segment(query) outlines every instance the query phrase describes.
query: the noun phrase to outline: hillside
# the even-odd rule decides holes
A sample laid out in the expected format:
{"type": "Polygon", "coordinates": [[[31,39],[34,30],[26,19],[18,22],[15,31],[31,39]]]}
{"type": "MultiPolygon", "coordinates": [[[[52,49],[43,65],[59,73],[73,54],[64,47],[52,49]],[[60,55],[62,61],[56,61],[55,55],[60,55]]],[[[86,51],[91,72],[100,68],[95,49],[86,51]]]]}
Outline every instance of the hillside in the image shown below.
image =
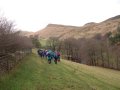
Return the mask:
{"type": "Polygon", "coordinates": [[[105,21],[112,20],[120,19],[120,15],[116,15],[118,16],[112,17],[110,18],[105,21]]]}
{"type": "Polygon", "coordinates": [[[5,75],[1,78],[0,79],[0,90],[120,90],[120,71],[119,71],[108,69],[97,67],[84,65],[73,62],[67,61],[68,60],[63,60],[59,63],[57,65],[52,62],[52,64],[48,64],[46,59],[40,59],[40,57],[34,53],[33,54],[26,56],[22,61],[17,67],[16,69],[12,70],[12,72],[7,75],[5,75]]]}
{"type": "Polygon", "coordinates": [[[93,23],[95,22],[88,23],[83,26],[77,27],[73,26],[59,25],[55,24],[51,24],[47,25],[44,29],[39,31],[35,33],[35,35],[39,35],[39,37],[46,38],[44,39],[51,37],[59,37],[60,39],[64,39],[69,37],[82,38],[90,38],[97,34],[98,33],[102,34],[103,35],[110,31],[113,32],[115,31],[118,26],[120,22],[120,17],[119,15],[114,17],[113,17],[106,20],[102,22],[98,23],[93,23]]]}

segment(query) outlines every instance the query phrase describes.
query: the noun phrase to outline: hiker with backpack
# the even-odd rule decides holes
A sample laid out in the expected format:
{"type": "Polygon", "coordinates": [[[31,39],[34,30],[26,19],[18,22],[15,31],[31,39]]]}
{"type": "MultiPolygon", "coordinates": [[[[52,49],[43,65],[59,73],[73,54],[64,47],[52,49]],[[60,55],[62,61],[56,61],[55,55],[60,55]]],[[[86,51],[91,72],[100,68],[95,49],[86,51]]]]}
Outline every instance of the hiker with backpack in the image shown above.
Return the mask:
{"type": "Polygon", "coordinates": [[[56,65],[57,63],[58,57],[57,52],[54,52],[54,61],[56,65]]]}
{"type": "Polygon", "coordinates": [[[60,53],[57,51],[55,51],[54,54],[54,61],[56,65],[58,61],[59,63],[60,61],[60,53]]]}
{"type": "Polygon", "coordinates": [[[53,57],[52,55],[52,51],[50,50],[48,50],[47,55],[48,63],[51,64],[51,61],[53,57]]]}
{"type": "Polygon", "coordinates": [[[42,50],[40,49],[36,52],[38,52],[38,54],[42,59],[42,50]]]}
{"type": "Polygon", "coordinates": [[[58,62],[60,62],[60,52],[58,51],[57,50],[58,62]]]}

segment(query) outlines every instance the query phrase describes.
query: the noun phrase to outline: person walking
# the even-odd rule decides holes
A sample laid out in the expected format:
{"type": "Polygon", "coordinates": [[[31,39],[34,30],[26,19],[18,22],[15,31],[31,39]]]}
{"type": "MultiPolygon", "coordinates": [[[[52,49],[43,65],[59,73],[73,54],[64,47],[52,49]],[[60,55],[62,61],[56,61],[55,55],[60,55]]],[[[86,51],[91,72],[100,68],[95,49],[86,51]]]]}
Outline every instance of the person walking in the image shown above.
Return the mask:
{"type": "Polygon", "coordinates": [[[48,63],[51,64],[52,56],[52,51],[50,49],[47,53],[47,55],[48,63]]]}
{"type": "Polygon", "coordinates": [[[57,52],[54,52],[54,61],[56,65],[57,63],[58,57],[57,52]]]}
{"type": "Polygon", "coordinates": [[[58,57],[58,62],[60,62],[60,52],[58,51],[56,52],[58,57]]]}

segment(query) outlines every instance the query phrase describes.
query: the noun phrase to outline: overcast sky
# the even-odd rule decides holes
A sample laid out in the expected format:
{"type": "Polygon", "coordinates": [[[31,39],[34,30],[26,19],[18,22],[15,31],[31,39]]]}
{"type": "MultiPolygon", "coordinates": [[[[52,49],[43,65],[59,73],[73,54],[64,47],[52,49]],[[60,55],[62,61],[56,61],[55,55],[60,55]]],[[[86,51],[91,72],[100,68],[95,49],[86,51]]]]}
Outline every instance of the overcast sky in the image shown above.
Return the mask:
{"type": "Polygon", "coordinates": [[[108,18],[118,15],[120,15],[120,0],[0,0],[0,10],[2,14],[11,20],[15,21],[17,27],[23,30],[30,31],[36,31],[40,30],[50,23],[56,24],[60,24],[77,26],[81,26],[89,22],[100,22],[108,18]]]}

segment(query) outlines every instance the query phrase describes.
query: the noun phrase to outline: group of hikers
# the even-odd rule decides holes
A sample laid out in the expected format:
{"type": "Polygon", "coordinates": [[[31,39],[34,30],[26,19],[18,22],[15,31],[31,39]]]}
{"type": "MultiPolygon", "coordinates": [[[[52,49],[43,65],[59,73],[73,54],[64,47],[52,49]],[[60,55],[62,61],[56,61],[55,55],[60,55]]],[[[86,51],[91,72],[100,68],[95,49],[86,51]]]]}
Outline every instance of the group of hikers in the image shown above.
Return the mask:
{"type": "Polygon", "coordinates": [[[51,62],[53,59],[56,65],[58,61],[59,63],[60,61],[60,52],[56,51],[48,50],[38,49],[38,51],[37,51],[39,56],[42,58],[47,58],[49,64],[51,64],[51,62]]]}

